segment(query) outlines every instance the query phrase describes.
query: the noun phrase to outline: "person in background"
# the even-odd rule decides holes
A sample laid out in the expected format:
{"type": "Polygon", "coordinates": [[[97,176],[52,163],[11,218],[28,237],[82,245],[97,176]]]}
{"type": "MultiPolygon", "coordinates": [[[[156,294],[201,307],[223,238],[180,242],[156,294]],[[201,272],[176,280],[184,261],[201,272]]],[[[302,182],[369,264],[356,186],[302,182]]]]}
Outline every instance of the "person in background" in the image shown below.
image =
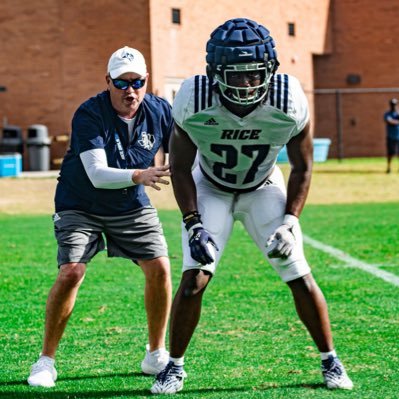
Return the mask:
{"type": "Polygon", "coordinates": [[[387,168],[386,173],[391,173],[391,166],[392,160],[395,155],[399,156],[399,114],[397,108],[398,101],[396,98],[392,98],[389,102],[390,107],[389,111],[385,112],[384,116],[384,120],[386,124],[386,135],[387,157],[387,168]]]}
{"type": "Polygon", "coordinates": [[[165,177],[170,176],[169,165],[162,165],[173,125],[170,105],[163,99],[146,93],[149,75],[143,55],[137,50],[126,46],[114,52],[109,60],[106,76],[107,89],[86,101],[78,108],[73,117],[71,143],[62,164],[55,195],[54,229],[58,245],[57,257],[59,272],[47,299],[44,341],[39,359],[32,367],[28,382],[30,386],[53,387],[57,378],[55,358],[57,348],[73,310],[78,290],[84,279],[87,265],[98,252],[104,250],[106,242],[108,256],[129,259],[141,268],[145,277],[145,303],[148,325],[148,342],[141,368],[145,374],[156,374],[163,369],[168,360],[168,353],[165,348],[165,337],[171,302],[171,279],[167,245],[159,218],[145,191],[144,185],[160,191],[162,184],[169,184],[165,177]]]}
{"type": "MultiPolygon", "coordinates": [[[[273,39],[266,28],[254,21],[240,18],[227,21],[213,32],[206,46],[207,76],[195,76],[184,81],[173,103],[175,129],[170,141],[170,161],[174,193],[182,214],[183,272],[180,285],[173,301],[170,328],[170,362],[157,377],[150,391],[155,394],[172,394],[182,390],[186,373],[184,369],[184,356],[200,318],[202,299],[207,286],[216,273],[221,256],[231,234],[235,220],[241,222],[269,263],[291,290],[298,315],[306,327],[320,352],[321,360],[321,372],[327,388],[352,389],[353,385],[336,353],[333,342],[326,301],[312,274],[304,254],[299,218],[309,190],[312,171],[313,144],[309,126],[309,114],[307,100],[298,80],[286,74],[275,74],[279,65],[273,39]],[[282,174],[276,163],[278,153],[286,144],[291,166],[287,193],[282,174]],[[196,158],[199,164],[192,170],[196,158]]],[[[242,274],[251,264],[242,264],[242,274]]]]}

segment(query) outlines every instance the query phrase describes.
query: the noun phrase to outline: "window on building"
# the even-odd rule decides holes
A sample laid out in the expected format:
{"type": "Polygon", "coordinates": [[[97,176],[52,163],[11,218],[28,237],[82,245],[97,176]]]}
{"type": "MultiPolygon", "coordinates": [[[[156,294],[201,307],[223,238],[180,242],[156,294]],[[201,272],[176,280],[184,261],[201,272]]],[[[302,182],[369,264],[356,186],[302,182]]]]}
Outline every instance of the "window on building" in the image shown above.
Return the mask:
{"type": "Polygon", "coordinates": [[[288,23],[288,35],[291,36],[295,36],[295,23],[288,23]]]}
{"type": "Polygon", "coordinates": [[[181,86],[183,79],[181,78],[170,77],[166,77],[165,80],[165,84],[163,92],[164,93],[163,97],[166,98],[169,103],[172,104],[175,97],[177,93],[181,86]]]}
{"type": "Polygon", "coordinates": [[[177,24],[181,24],[181,10],[176,8],[172,8],[172,23],[177,24]]]}
{"type": "Polygon", "coordinates": [[[352,85],[360,84],[361,82],[361,75],[353,73],[347,75],[346,80],[347,84],[352,85]]]}

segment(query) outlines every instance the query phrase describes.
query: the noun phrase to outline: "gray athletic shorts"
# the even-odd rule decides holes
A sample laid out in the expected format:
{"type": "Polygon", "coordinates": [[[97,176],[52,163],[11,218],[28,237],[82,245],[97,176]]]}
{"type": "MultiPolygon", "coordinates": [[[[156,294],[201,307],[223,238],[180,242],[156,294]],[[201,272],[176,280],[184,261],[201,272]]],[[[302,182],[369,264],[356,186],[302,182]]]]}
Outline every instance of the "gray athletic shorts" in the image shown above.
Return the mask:
{"type": "Polygon", "coordinates": [[[53,215],[55,234],[58,244],[57,262],[59,266],[66,263],[88,263],[98,252],[107,249],[108,257],[123,257],[133,261],[151,259],[163,256],[168,256],[168,250],[162,227],[156,210],[151,207],[144,207],[122,216],[99,216],[80,211],[71,210],[58,212],[53,215]]]}

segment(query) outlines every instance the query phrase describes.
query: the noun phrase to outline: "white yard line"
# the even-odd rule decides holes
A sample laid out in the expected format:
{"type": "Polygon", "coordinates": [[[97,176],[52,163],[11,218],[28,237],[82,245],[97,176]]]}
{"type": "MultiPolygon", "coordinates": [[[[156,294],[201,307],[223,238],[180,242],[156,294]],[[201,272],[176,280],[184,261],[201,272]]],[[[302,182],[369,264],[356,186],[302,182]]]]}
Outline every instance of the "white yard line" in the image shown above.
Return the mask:
{"type": "Polygon", "coordinates": [[[304,236],[304,242],[309,245],[323,252],[327,253],[336,258],[344,262],[348,267],[357,268],[362,270],[384,280],[389,283],[399,287],[399,276],[380,269],[376,265],[368,264],[352,257],[346,253],[340,250],[313,239],[305,235],[304,236]]]}

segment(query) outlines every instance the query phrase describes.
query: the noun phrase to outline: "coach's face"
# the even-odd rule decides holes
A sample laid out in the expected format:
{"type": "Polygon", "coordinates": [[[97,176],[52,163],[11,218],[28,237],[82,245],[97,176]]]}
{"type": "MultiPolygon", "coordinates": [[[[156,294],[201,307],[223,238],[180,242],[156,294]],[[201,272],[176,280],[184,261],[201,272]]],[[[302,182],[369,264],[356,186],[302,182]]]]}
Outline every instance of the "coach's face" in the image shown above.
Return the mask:
{"type": "Polygon", "coordinates": [[[135,73],[128,72],[115,79],[111,79],[110,75],[106,75],[106,79],[111,101],[113,107],[120,116],[127,118],[132,118],[136,113],[140,105],[144,98],[146,91],[148,78],[149,74],[147,73],[144,77],[135,73]]]}

